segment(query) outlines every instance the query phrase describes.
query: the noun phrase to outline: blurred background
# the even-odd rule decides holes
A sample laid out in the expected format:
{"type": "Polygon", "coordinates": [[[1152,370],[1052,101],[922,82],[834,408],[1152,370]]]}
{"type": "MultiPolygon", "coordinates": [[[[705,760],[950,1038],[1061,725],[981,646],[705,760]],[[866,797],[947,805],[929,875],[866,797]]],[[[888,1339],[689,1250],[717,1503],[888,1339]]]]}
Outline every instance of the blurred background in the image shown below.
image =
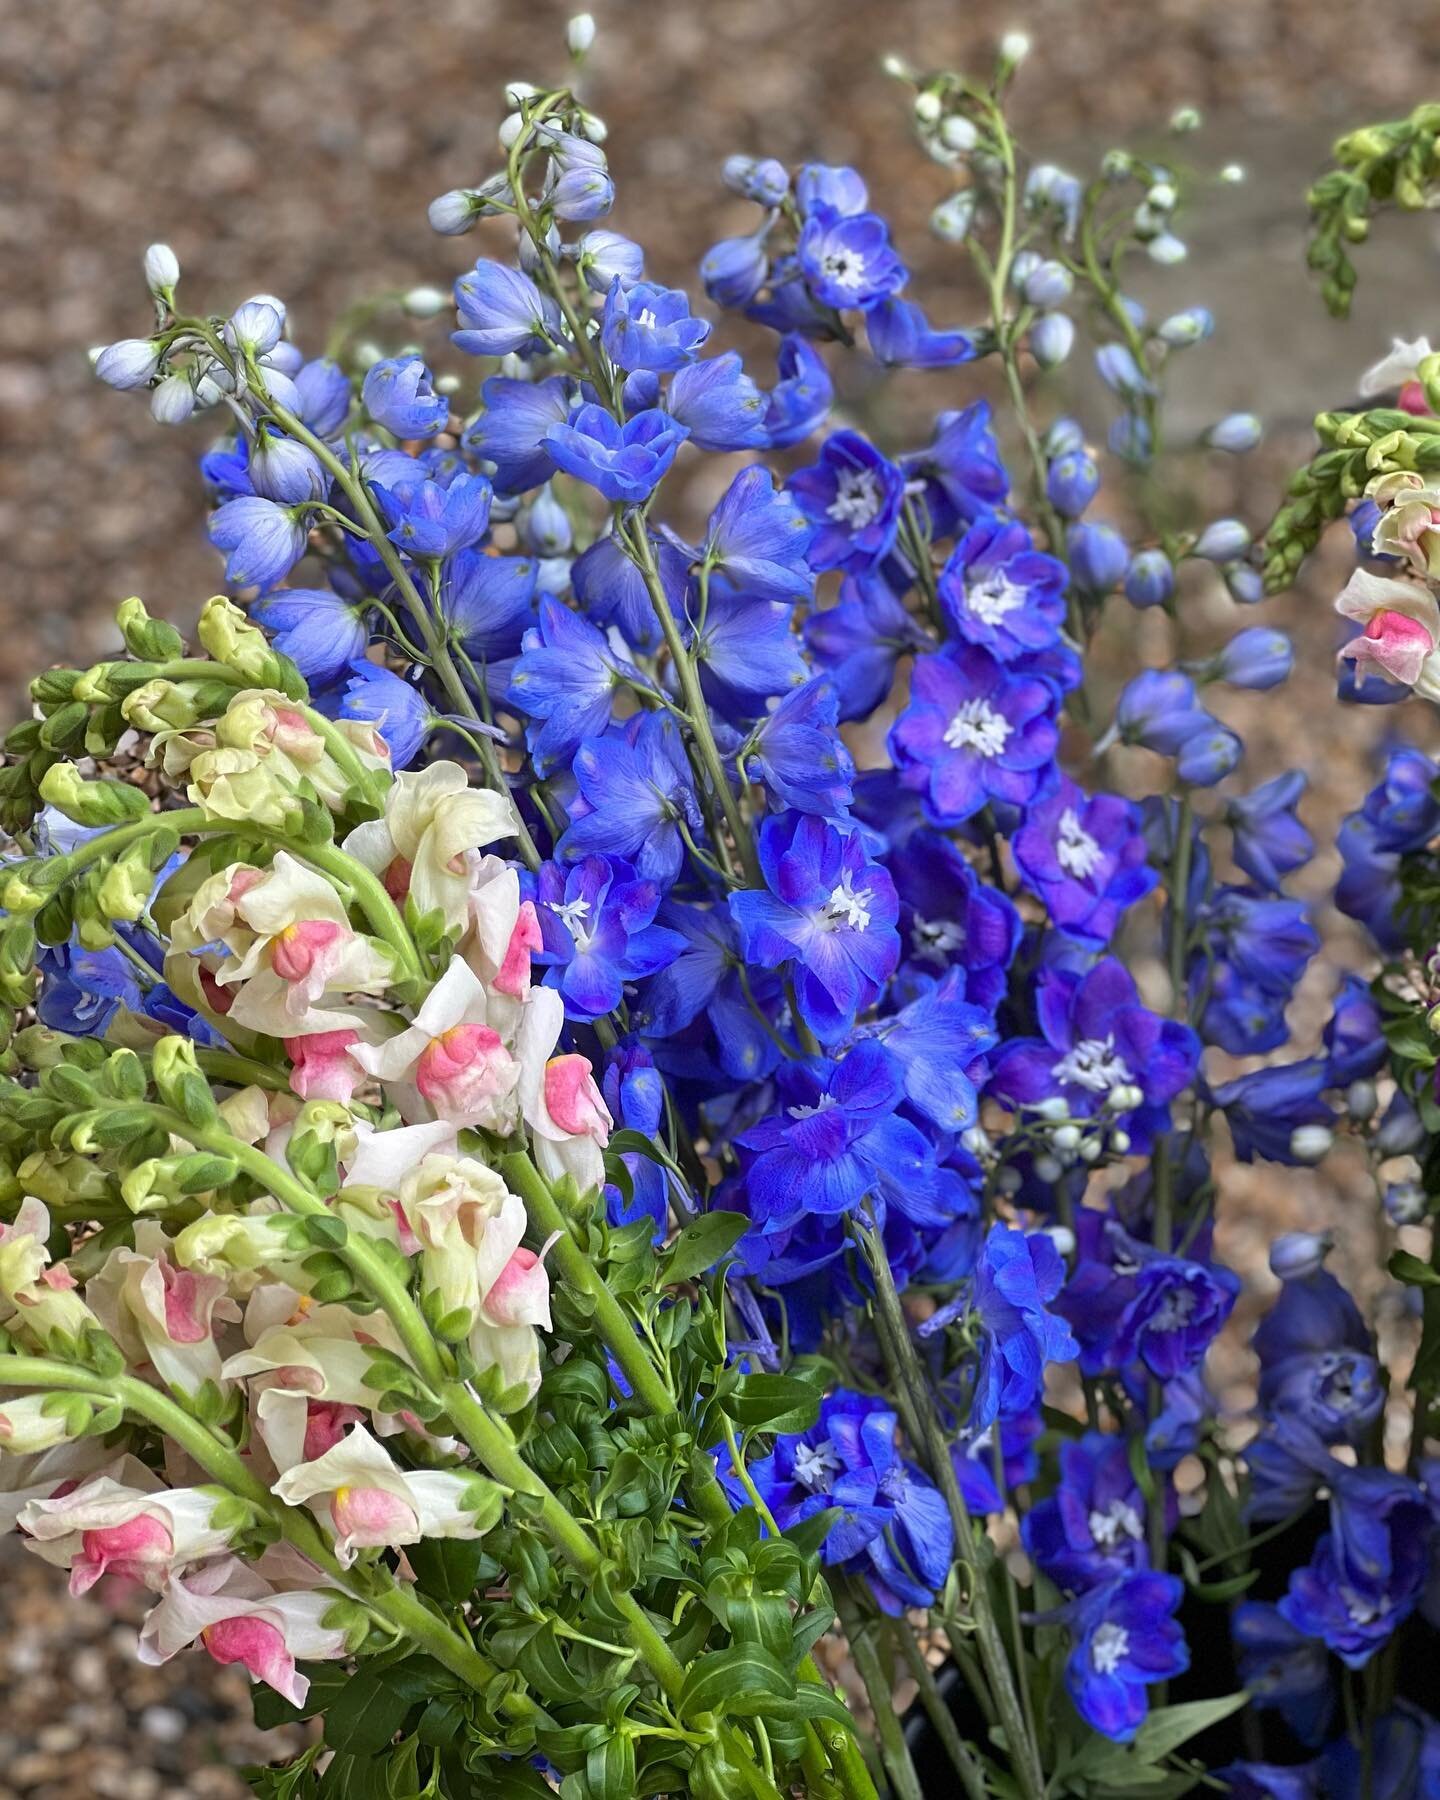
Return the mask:
{"type": "MultiPolygon", "coordinates": [[[[544,0],[72,0],[0,0],[0,699],[18,717],[26,678],[48,662],[84,662],[112,648],[112,608],[130,592],[185,627],[219,581],[194,462],[213,425],[163,432],[139,397],[107,391],[90,377],[86,348],[148,327],[140,254],[156,238],[175,246],[190,306],[220,313],[255,291],[284,297],[298,341],[318,355],[336,314],[380,290],[449,281],[473,260],[481,239],[437,240],[424,223],[430,197],[490,172],[504,80],[563,78],[562,32],[573,5],[544,0]]],[[[608,123],[618,229],[644,241],[655,277],[686,286],[704,249],[754,216],[719,186],[719,164],[732,151],[857,164],[916,274],[912,290],[941,325],[975,317],[954,253],[928,239],[924,221],[949,185],[913,144],[903,91],[879,72],[886,51],[924,67],[986,68],[998,33],[1021,25],[1036,43],[1014,91],[1013,119],[1028,151],[1084,173],[1110,143],[1160,150],[1176,106],[1199,106],[1205,126],[1172,150],[1200,169],[1243,163],[1243,187],[1204,186],[1188,222],[1191,262],[1143,284],[1157,306],[1210,305],[1220,328],[1179,371],[1181,435],[1239,406],[1262,414],[1270,434],[1257,456],[1195,476],[1211,509],[1264,525],[1291,465],[1308,453],[1310,415],[1352,398],[1356,376],[1398,335],[1436,331],[1437,235],[1428,220],[1387,221],[1358,255],[1362,284],[1351,324],[1330,322],[1303,270],[1304,189],[1341,130],[1440,97],[1440,15],[1421,0],[891,0],[879,7],[840,0],[591,0],[600,32],[582,92],[608,123]]],[[[59,1576],[10,1542],[0,1566],[0,1798],[138,1800],[239,1795],[233,1765],[287,1754],[284,1736],[252,1731],[244,1678],[195,1656],[156,1672],[133,1665],[132,1598],[64,1599],[59,1576]]],[[[1305,815],[1322,848],[1302,886],[1318,898],[1335,877],[1326,835],[1365,789],[1369,747],[1402,716],[1334,708],[1332,599],[1346,574],[1340,542],[1260,616],[1295,634],[1298,674],[1286,688],[1221,708],[1247,738],[1252,781],[1299,760],[1313,780],[1305,815]]],[[[1321,1176],[1230,1171],[1224,1248],[1232,1261],[1259,1271],[1273,1230],[1336,1221],[1363,1255],[1371,1210],[1361,1169],[1340,1155],[1321,1176]]],[[[969,400],[981,384],[964,368],[852,397],[891,450],[920,439],[924,414],[969,400]]],[[[1291,1010],[1301,1044],[1323,1021],[1331,978],[1321,974],[1291,1010]]],[[[1193,597],[1199,633],[1233,627],[1233,608],[1218,590],[1193,597]]],[[[1052,379],[1042,417],[1090,398],[1081,369],[1052,379]]],[[[1342,919],[1319,914],[1337,960],[1362,966],[1364,947],[1342,919]]],[[[1402,714],[1407,735],[1430,729],[1418,706],[1402,714]]]]}

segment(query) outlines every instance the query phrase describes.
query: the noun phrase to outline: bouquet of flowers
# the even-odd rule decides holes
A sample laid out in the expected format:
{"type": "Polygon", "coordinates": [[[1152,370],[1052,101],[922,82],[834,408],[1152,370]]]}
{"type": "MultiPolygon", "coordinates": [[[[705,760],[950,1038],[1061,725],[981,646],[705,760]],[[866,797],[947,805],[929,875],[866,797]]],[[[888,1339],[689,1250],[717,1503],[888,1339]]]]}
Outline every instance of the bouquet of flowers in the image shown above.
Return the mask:
{"type": "MultiPolygon", "coordinates": [[[[1440,1792],[1431,1635],[1440,1622],[1439,1014],[1440,776],[1406,747],[1343,830],[1337,904],[1373,934],[1374,967],[1341,975],[1320,1041],[1292,1046],[1285,1008],[1321,942],[1286,881],[1312,857],[1298,769],[1248,785],[1230,695],[1284,682],[1292,648],[1264,623],[1215,639],[1214,618],[1286,584],[1327,523],[1348,512],[1362,562],[1341,597],[1346,699],[1440,698],[1440,354],[1402,344],[1367,383],[1397,405],[1319,418],[1321,444],[1259,548],[1242,522],[1198,513],[1182,459],[1253,450],[1260,422],[1233,414],[1176,451],[1165,443],[1165,371],[1212,334],[1201,307],[1152,318],[1126,291],[1135,264],[1179,265],[1186,166],[1112,151],[1088,180],[1021,155],[1005,107],[1026,42],[1012,35],[983,79],[889,69],[909,91],[919,140],[947,183],[932,228],[970,262],[986,316],[965,330],[932,324],[856,171],[735,156],[723,180],[757,215],[701,264],[710,306],[776,335],[768,387],[685,292],[651,280],[639,245],[613,230],[603,125],[569,87],[509,86],[498,171],[431,206],[439,233],[494,232],[454,290],[454,366],[404,339],[451,304],[429,286],[363,310],[320,359],[301,350],[275,297],[192,314],[167,246],[146,253],[154,328],[96,353],[101,380],[146,394],[159,422],[210,421],[200,468],[229,585],[183,634],[126,599],[115,658],[39,675],[1,775],[0,1511],[78,1593],[117,1574],[152,1591],[138,1654],[159,1663],[195,1646],[251,1674],[260,1718],[322,1721],[297,1762],[250,1774],[263,1796],[495,1796],[1034,1800],[1060,1795],[1416,1796],[1440,1792]],[[1387,1272],[1350,1297],[1318,1232],[1273,1241],[1250,1411],[1206,1377],[1243,1285],[1213,1240],[1234,1164],[1318,1165],[1342,1139],[1372,1173],[1387,1272]],[[865,431],[876,367],[921,370],[941,409],[915,449],[865,431]],[[1112,404],[1103,454],[1055,402],[1082,325],[1112,404]]],[[[1315,192],[1312,261],[1342,309],[1372,210],[1430,205],[1440,183],[1440,106],[1348,136],[1315,192]]]]}

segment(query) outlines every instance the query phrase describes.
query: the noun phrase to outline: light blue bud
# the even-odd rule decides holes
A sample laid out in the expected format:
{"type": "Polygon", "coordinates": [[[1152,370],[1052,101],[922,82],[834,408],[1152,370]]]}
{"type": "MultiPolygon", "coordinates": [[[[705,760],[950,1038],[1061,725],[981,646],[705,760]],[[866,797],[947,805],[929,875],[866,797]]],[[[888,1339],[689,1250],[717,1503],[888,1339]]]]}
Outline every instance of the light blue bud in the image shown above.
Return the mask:
{"type": "Polygon", "coordinates": [[[577,267],[586,284],[595,292],[606,293],[617,278],[626,290],[642,278],[644,271],[644,254],[641,247],[619,233],[603,228],[585,234],[577,248],[577,267]]]}
{"type": "Polygon", "coordinates": [[[1261,440],[1264,429],[1259,418],[1251,413],[1240,412],[1228,415],[1210,428],[1204,435],[1203,441],[1208,447],[1234,454],[1242,454],[1255,448],[1261,440]]]}
{"type": "Polygon", "coordinates": [[[1236,563],[1224,571],[1224,579],[1231,596],[1237,603],[1248,606],[1260,603],[1266,597],[1263,577],[1259,571],[1245,563],[1236,563]]]}
{"type": "Polygon", "coordinates": [[[118,341],[104,348],[95,360],[95,373],[103,382],[119,390],[128,390],[146,385],[157,372],[160,362],[160,346],[156,341],[132,338],[118,341]]]}
{"type": "Polygon", "coordinates": [[[1121,583],[1129,567],[1129,549],[1120,533],[1110,526],[1096,522],[1072,526],[1067,539],[1068,558],[1076,583],[1094,596],[1104,596],[1121,583]]]}
{"type": "Polygon", "coordinates": [[[555,558],[570,549],[573,543],[573,529],[568,515],[548,485],[539,491],[526,514],[523,533],[528,548],[541,558],[555,558]]]}
{"type": "Polygon", "coordinates": [[[1391,1223],[1396,1226],[1416,1225],[1424,1221],[1428,1213],[1428,1203],[1424,1190],[1417,1181],[1404,1181],[1387,1186],[1383,1202],[1385,1211],[1391,1223]]]}
{"type": "Polygon", "coordinates": [[[1085,448],[1085,439],[1083,430],[1077,419],[1062,417],[1053,422],[1044,437],[1043,448],[1047,459],[1052,460],[1085,448]]]}
{"type": "Polygon", "coordinates": [[[1194,543],[1191,554],[1218,563],[1230,563],[1242,556],[1250,545],[1251,535],[1242,522],[1234,519],[1219,519],[1206,526],[1194,543]]]}
{"type": "Polygon", "coordinates": [[[940,203],[932,212],[930,219],[931,233],[943,242],[958,243],[963,241],[971,229],[975,212],[975,200],[972,191],[965,190],[940,203]]]}
{"type": "Polygon", "coordinates": [[[722,180],[731,191],[764,206],[773,208],[780,205],[789,189],[789,176],[783,165],[773,158],[758,159],[742,155],[734,155],[726,159],[722,169],[722,180]]]}
{"type": "Polygon", "coordinates": [[[1119,415],[1112,421],[1107,433],[1107,442],[1113,454],[1137,466],[1145,466],[1151,458],[1153,446],[1152,432],[1148,422],[1135,414],[1128,412],[1119,415]]]}
{"type": "Polygon", "coordinates": [[[444,193],[430,202],[427,216],[432,229],[441,235],[452,236],[462,235],[472,230],[485,210],[483,199],[475,190],[458,188],[444,193]]]}
{"type": "Polygon", "coordinates": [[[1101,378],[1110,389],[1126,398],[1151,395],[1154,391],[1153,383],[1146,377],[1128,346],[1120,343],[1111,343],[1098,348],[1095,354],[1095,366],[1101,378]]]}
{"type": "Polygon", "coordinates": [[[258,358],[273,349],[280,339],[284,324],[284,312],[274,302],[256,297],[247,301],[237,308],[223,328],[224,341],[233,348],[258,358]]]}
{"type": "Polygon", "coordinates": [[[1075,324],[1068,315],[1060,312],[1046,312],[1034,320],[1029,333],[1029,347],[1036,361],[1043,369],[1051,369],[1063,364],[1071,353],[1075,336],[1075,324]]]}
{"type": "Polygon", "coordinates": [[[1047,473],[1046,490],[1047,498],[1061,516],[1068,519],[1078,519],[1093,499],[1100,485],[1100,475],[1095,463],[1082,449],[1068,453],[1052,462],[1047,473]]]}
{"type": "Polygon", "coordinates": [[[1325,1259],[1335,1242],[1331,1233],[1290,1232],[1283,1234],[1274,1241],[1269,1252],[1269,1265],[1272,1273],[1282,1281],[1303,1280],[1319,1272],[1323,1267],[1325,1259]]]}
{"type": "Polygon", "coordinates": [[[1165,604],[1173,595],[1175,583],[1173,566],[1164,552],[1156,547],[1140,551],[1134,558],[1126,575],[1124,586],[1125,595],[1135,607],[1142,609],[1165,604]]]}
{"type": "Polygon", "coordinates": [[[1146,308],[1140,301],[1131,296],[1120,295],[1119,304],[1133,326],[1138,330],[1144,329],[1148,316],[1146,308]]]}
{"type": "Polygon", "coordinates": [[[1261,626],[1242,630],[1232,637],[1214,659],[1210,669],[1211,676],[1235,686],[1257,691],[1266,691],[1282,683],[1288,676],[1293,666],[1293,650],[1289,637],[1273,628],[1261,626]]]}
{"type": "Polygon", "coordinates": [[[1071,273],[1058,261],[1047,259],[1038,263],[1025,277],[1022,284],[1022,291],[1026,301],[1037,308],[1052,309],[1063,304],[1073,292],[1074,282],[1071,273]]]}
{"type": "Polygon", "coordinates": [[[1187,347],[1205,340],[1213,333],[1214,325],[1213,315],[1206,308],[1197,306],[1172,315],[1161,323],[1156,333],[1165,343],[1173,348],[1187,347]]]}
{"type": "Polygon", "coordinates": [[[1169,267],[1185,261],[1189,254],[1187,245],[1172,232],[1160,232],[1146,243],[1146,251],[1151,260],[1162,266],[1169,267]]]}
{"type": "Polygon", "coordinates": [[[196,402],[195,390],[188,375],[176,373],[165,376],[151,392],[150,403],[152,416],[156,422],[165,425],[177,425],[186,421],[193,413],[196,402]]]}
{"type": "Polygon", "coordinates": [[[1195,786],[1211,786],[1223,779],[1237,767],[1243,754],[1243,745],[1235,732],[1213,720],[1210,726],[1188,739],[1178,752],[1176,762],[1177,772],[1182,780],[1195,786]]]}

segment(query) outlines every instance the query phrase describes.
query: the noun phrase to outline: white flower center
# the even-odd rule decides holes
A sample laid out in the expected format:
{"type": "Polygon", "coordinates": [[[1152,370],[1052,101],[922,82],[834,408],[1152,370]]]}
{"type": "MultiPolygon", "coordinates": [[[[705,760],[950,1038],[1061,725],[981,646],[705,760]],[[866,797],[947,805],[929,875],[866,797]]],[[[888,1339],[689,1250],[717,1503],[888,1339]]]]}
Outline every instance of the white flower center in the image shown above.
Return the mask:
{"type": "Polygon", "coordinates": [[[851,872],[847,870],[843,873],[840,881],[832,890],[824,908],[824,919],[832,930],[842,926],[862,932],[869,927],[871,918],[869,909],[872,898],[869,888],[853,889],[851,872]]]}
{"type": "Polygon", "coordinates": [[[823,1093],[814,1105],[794,1105],[787,1108],[787,1116],[797,1120],[811,1117],[831,1109],[838,1105],[838,1101],[832,1094],[823,1093]]]}
{"type": "Polygon", "coordinates": [[[1091,1512],[1088,1522],[1091,1535],[1097,1547],[1103,1549],[1114,1549],[1125,1537],[1137,1541],[1142,1537],[1141,1521],[1135,1509],[1121,1499],[1115,1499],[1103,1512],[1097,1509],[1091,1512]]]}
{"type": "Polygon", "coordinates": [[[636,316],[636,322],[639,326],[649,329],[656,328],[658,324],[657,315],[649,308],[643,308],[636,316]]]}
{"type": "Polygon", "coordinates": [[[1096,1630],[1092,1638],[1091,1653],[1093,1667],[1099,1674],[1108,1675],[1114,1673],[1122,1659],[1128,1654],[1129,1646],[1128,1632],[1126,1628],[1111,1621],[1105,1621],[1096,1630]]]}
{"type": "Polygon", "coordinates": [[[1363,1595],[1352,1589],[1342,1587],[1341,1592],[1351,1619],[1356,1625],[1366,1626],[1376,1623],[1390,1611],[1390,1602],[1383,1596],[1373,1597],[1363,1595]]]}
{"type": "Polygon", "coordinates": [[[852,290],[861,287],[865,280],[865,261],[859,254],[847,247],[837,247],[824,254],[821,261],[823,271],[830,281],[841,287],[852,290]]]}
{"type": "Polygon", "coordinates": [[[999,624],[1004,617],[1022,605],[1026,597],[1026,590],[1008,579],[1002,570],[992,569],[966,585],[966,599],[968,608],[977,619],[990,627],[999,624]]]}
{"type": "Polygon", "coordinates": [[[965,702],[954,715],[945,729],[944,742],[953,749],[967,749],[986,759],[1001,755],[1013,729],[1009,721],[984,699],[977,698],[965,702]]]}
{"type": "Polygon", "coordinates": [[[869,525],[881,511],[882,499],[874,470],[866,469],[842,468],[837,474],[835,495],[827,509],[827,516],[858,531],[869,525]]]}
{"type": "Polygon", "coordinates": [[[1132,1073],[1115,1049],[1113,1035],[1107,1034],[1105,1039],[1083,1039],[1068,1053],[1053,1065],[1052,1072],[1057,1080],[1083,1087],[1094,1093],[1102,1093],[1133,1081],[1132,1073]]]}
{"type": "Polygon", "coordinates": [[[797,1446],[794,1461],[794,1474],[797,1481],[811,1492],[829,1493],[834,1476],[842,1469],[842,1462],[828,1439],[815,1446],[801,1444],[797,1446]]]}
{"type": "Polygon", "coordinates": [[[579,951],[583,952],[589,948],[592,940],[592,933],[586,929],[584,923],[591,910],[591,902],[582,896],[563,902],[548,902],[549,909],[560,919],[570,933],[579,951]]]}
{"type": "Polygon", "coordinates": [[[1060,818],[1056,840],[1056,855],[1063,869],[1078,880],[1087,879],[1103,862],[1103,852],[1095,839],[1083,828],[1075,811],[1068,807],[1060,818]]]}
{"type": "Polygon", "coordinates": [[[956,921],[943,919],[930,921],[916,915],[912,923],[911,938],[913,952],[917,959],[944,965],[951,954],[963,947],[966,940],[965,926],[956,921]]]}
{"type": "Polygon", "coordinates": [[[1165,1332],[1179,1330],[1186,1326],[1193,1317],[1197,1305],[1195,1292],[1188,1287],[1182,1287],[1168,1292],[1150,1319],[1150,1329],[1165,1332]]]}

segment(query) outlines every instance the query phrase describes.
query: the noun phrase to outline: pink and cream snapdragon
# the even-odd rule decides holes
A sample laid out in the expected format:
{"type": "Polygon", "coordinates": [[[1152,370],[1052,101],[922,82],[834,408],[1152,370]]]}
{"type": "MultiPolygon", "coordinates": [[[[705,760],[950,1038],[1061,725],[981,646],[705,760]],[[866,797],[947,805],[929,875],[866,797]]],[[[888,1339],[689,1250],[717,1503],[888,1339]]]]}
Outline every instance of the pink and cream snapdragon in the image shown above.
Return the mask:
{"type": "Polygon", "coordinates": [[[1361,625],[1361,632],[1341,648],[1341,658],[1355,663],[1357,674],[1374,673],[1393,683],[1409,687],[1423,697],[1440,701],[1440,607],[1429,587],[1419,580],[1380,576],[1362,568],[1355,571],[1335,603],[1337,612],[1361,625]]]}

